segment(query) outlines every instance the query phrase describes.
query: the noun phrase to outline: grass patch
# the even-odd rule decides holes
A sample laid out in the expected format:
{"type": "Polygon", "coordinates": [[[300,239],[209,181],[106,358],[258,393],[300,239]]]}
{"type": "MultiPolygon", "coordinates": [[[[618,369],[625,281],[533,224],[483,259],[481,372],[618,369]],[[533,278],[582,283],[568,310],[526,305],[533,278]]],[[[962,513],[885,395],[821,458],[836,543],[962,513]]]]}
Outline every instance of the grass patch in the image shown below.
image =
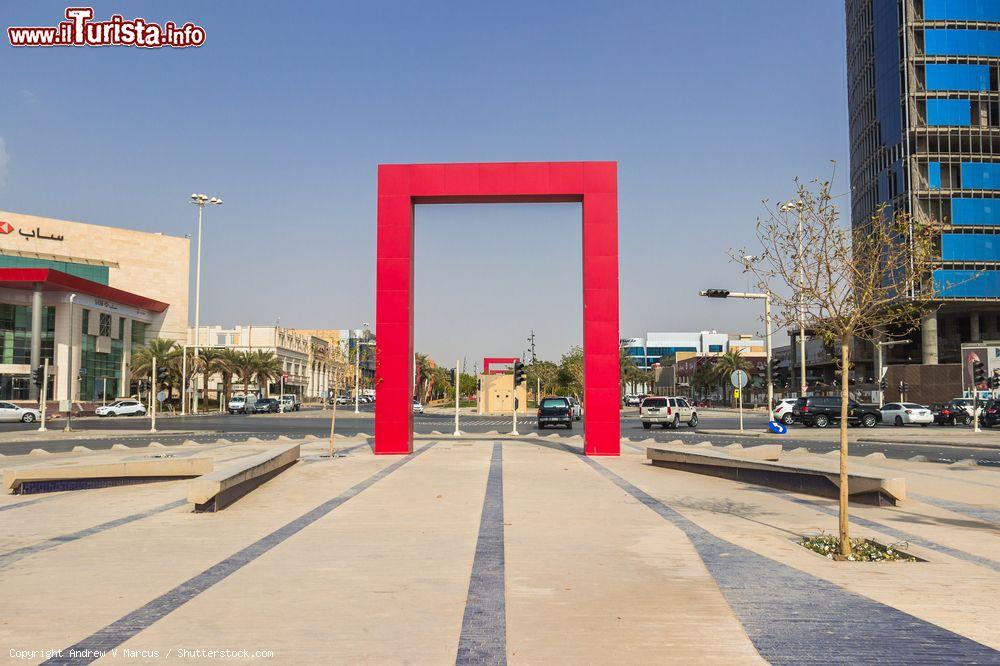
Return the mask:
{"type": "MultiPolygon", "coordinates": [[[[888,545],[884,545],[868,539],[851,539],[852,554],[846,559],[849,561],[870,562],[893,561],[916,562],[921,560],[901,550],[909,545],[904,542],[888,545]]],[[[800,545],[829,559],[838,559],[840,551],[840,540],[838,536],[825,534],[804,537],[798,541],[800,545]]]]}

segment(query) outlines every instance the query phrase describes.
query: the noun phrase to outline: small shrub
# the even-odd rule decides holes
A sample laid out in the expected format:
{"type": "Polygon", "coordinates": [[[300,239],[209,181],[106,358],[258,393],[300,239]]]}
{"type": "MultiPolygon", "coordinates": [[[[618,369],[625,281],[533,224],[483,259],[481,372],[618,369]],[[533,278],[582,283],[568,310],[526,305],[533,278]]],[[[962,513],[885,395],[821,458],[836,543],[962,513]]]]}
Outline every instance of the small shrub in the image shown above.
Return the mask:
{"type": "MultiPolygon", "coordinates": [[[[899,550],[909,545],[903,542],[887,546],[870,540],[862,539],[851,539],[851,548],[852,554],[846,560],[853,561],[873,562],[880,561],[893,561],[916,562],[916,558],[899,550]]],[[[835,559],[840,551],[840,540],[837,536],[826,534],[803,537],[798,544],[830,559],[835,559]]]]}

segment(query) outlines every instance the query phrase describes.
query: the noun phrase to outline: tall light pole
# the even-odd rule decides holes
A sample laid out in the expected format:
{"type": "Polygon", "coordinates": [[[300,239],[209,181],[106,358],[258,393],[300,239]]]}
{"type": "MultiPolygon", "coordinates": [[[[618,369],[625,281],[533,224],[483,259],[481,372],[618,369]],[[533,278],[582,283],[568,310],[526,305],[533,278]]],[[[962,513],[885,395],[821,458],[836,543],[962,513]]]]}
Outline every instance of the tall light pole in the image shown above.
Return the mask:
{"type": "MultiPolygon", "coordinates": [[[[198,359],[200,342],[200,287],[201,265],[202,231],[202,225],[203,211],[206,204],[213,205],[222,205],[222,200],[217,197],[209,197],[204,194],[192,193],[190,197],[190,203],[198,206],[198,238],[197,243],[195,313],[195,326],[194,357],[198,359]]],[[[192,410],[193,414],[198,414],[198,382],[196,378],[192,410]]]]}
{"type": "Polygon", "coordinates": [[[883,373],[883,348],[896,345],[905,344],[909,344],[912,340],[898,340],[896,341],[876,342],[877,362],[876,375],[879,388],[879,408],[883,407],[884,397],[884,392],[881,388],[882,377],[883,373]]]}
{"type": "Polygon", "coordinates": [[[796,201],[789,201],[779,207],[779,211],[783,213],[795,211],[797,220],[797,252],[796,261],[799,332],[800,380],[800,397],[805,396],[808,390],[806,378],[806,359],[804,313],[803,288],[804,281],[803,276],[803,225],[802,212],[805,204],[800,200],[796,201]]]}
{"type": "Polygon", "coordinates": [[[355,413],[359,413],[359,386],[360,364],[360,358],[362,342],[360,335],[371,325],[367,322],[362,322],[362,328],[357,339],[355,349],[355,380],[354,384],[355,402],[355,413]]]}
{"type": "Polygon", "coordinates": [[[722,289],[710,289],[701,291],[699,295],[711,298],[731,298],[756,299],[764,301],[765,326],[766,374],[768,401],[768,410],[773,409],[773,401],[774,397],[772,369],[771,365],[772,355],[771,293],[758,293],[732,292],[722,289]]]}

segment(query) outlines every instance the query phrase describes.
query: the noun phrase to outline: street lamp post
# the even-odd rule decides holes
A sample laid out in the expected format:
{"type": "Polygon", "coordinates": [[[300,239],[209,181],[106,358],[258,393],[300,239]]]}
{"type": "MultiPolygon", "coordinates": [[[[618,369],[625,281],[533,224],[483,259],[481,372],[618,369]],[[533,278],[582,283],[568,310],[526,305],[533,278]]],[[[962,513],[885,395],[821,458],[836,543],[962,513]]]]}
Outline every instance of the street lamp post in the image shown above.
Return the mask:
{"type": "MultiPolygon", "coordinates": [[[[359,413],[359,387],[360,365],[360,358],[362,342],[359,335],[356,343],[355,354],[355,380],[354,384],[355,402],[355,414],[359,413]]],[[[367,322],[362,322],[362,326],[361,333],[371,325],[367,322]]]]}
{"type": "Polygon", "coordinates": [[[895,341],[876,342],[877,362],[876,376],[879,388],[879,408],[883,407],[884,397],[884,392],[881,387],[884,372],[883,369],[883,348],[896,345],[905,344],[909,344],[912,340],[899,340],[895,341]]]}
{"type": "Polygon", "coordinates": [[[789,201],[779,207],[779,212],[786,213],[795,211],[797,220],[797,244],[798,248],[796,258],[797,290],[799,333],[800,377],[800,397],[805,396],[808,390],[806,378],[806,359],[804,313],[803,286],[803,263],[802,259],[803,249],[803,225],[802,212],[805,204],[800,200],[795,201],[789,201]]]}
{"type": "MultiPolygon", "coordinates": [[[[204,194],[193,193],[190,197],[190,202],[198,207],[198,234],[196,268],[195,325],[194,357],[198,359],[200,342],[200,287],[201,265],[202,231],[202,224],[203,212],[205,204],[214,205],[222,205],[222,200],[217,197],[209,197],[204,194]]],[[[198,383],[196,378],[192,410],[193,414],[198,414],[198,383]]]]}
{"type": "Polygon", "coordinates": [[[699,295],[711,298],[736,298],[764,300],[765,326],[766,370],[768,410],[773,408],[774,399],[773,380],[771,363],[772,359],[772,334],[771,311],[771,297],[769,293],[732,292],[722,289],[711,289],[700,291],[699,295]]]}
{"type": "Polygon", "coordinates": [[[67,432],[71,432],[72,402],[74,382],[73,367],[73,342],[75,325],[74,320],[74,305],[76,294],[72,293],[69,297],[69,336],[67,370],[67,396],[68,400],[67,421],[63,431],[67,432]]]}

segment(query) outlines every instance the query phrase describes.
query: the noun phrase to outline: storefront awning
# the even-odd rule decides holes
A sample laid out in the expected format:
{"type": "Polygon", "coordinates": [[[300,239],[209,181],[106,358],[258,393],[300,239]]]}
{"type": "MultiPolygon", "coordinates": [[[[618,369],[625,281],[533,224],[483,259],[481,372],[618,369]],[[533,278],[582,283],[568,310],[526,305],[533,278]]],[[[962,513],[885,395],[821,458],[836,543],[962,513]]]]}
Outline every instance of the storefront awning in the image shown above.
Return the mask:
{"type": "Polygon", "coordinates": [[[51,269],[43,268],[0,268],[0,288],[32,290],[37,282],[41,284],[44,292],[74,292],[88,295],[116,303],[154,312],[163,312],[168,308],[169,304],[89,280],[51,269]]]}

